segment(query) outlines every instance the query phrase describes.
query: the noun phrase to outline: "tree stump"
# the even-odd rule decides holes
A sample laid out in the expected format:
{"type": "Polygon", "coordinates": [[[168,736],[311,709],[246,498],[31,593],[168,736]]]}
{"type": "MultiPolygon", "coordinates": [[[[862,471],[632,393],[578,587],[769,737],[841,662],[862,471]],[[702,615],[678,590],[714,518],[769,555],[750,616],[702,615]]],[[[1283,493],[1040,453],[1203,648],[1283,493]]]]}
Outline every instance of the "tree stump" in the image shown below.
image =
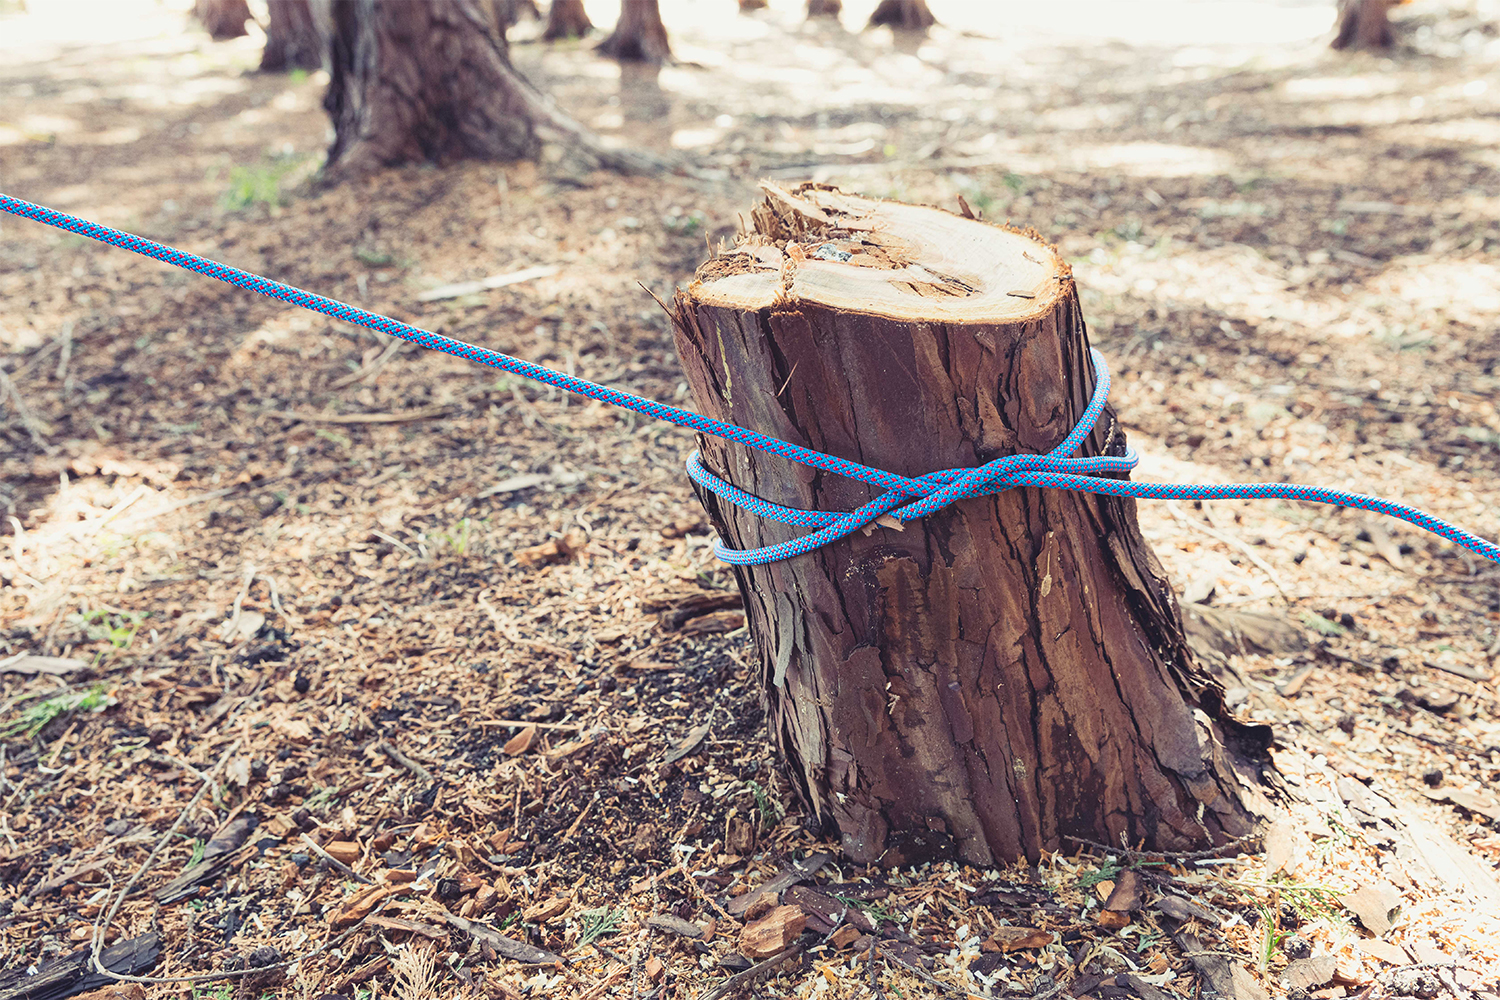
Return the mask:
{"type": "Polygon", "coordinates": [[[259,68],[260,72],[285,72],[296,69],[313,70],[322,68],[324,41],[309,0],[268,0],[268,18],[267,37],[259,68]]]}
{"type": "Polygon", "coordinates": [[[212,39],[217,41],[234,39],[248,34],[245,24],[253,17],[245,0],[195,0],[193,14],[209,33],[212,39]]]}
{"type": "Polygon", "coordinates": [[[548,13],[548,19],[542,36],[543,40],[550,41],[585,37],[594,27],[584,7],[582,0],[552,0],[548,13]]]}
{"type": "Polygon", "coordinates": [[[672,59],[668,37],[659,10],[658,0],[622,0],[619,18],[613,31],[598,47],[598,51],[619,60],[661,64],[672,59]]]}
{"type": "Polygon", "coordinates": [[[935,16],[931,13],[925,0],[882,0],[871,14],[868,25],[872,27],[884,25],[900,30],[924,31],[937,23],[935,16]]]}
{"type": "MultiPolygon", "coordinates": [[[[964,501],[900,529],[880,525],[794,559],[735,569],[757,648],[772,740],[801,798],[858,862],[903,862],[952,852],[977,865],[1058,849],[1069,837],[1179,849],[1218,844],[1249,832],[1268,806],[1258,787],[1270,778],[1267,729],[1234,722],[1223,705],[1222,689],[1191,659],[1173,592],[1138,528],[1133,500],[1026,488],[964,501]]],[[[1065,439],[1089,401],[1095,382],[1078,295],[1067,264],[1036,236],[927,208],[867,200],[814,184],[789,193],[763,184],[769,194],[735,248],[708,261],[674,303],[678,352],[700,412],[800,445],[906,476],[977,465],[1010,453],[1044,453],[1065,439]]],[[[852,511],[881,491],[713,437],[699,444],[709,471],[766,500],[803,509],[852,511]]],[[[699,495],[725,543],[743,549],[783,542],[805,530],[758,519],[706,492],[699,495]]],[[[1107,409],[1081,453],[1124,454],[1124,435],[1107,409]]]]}

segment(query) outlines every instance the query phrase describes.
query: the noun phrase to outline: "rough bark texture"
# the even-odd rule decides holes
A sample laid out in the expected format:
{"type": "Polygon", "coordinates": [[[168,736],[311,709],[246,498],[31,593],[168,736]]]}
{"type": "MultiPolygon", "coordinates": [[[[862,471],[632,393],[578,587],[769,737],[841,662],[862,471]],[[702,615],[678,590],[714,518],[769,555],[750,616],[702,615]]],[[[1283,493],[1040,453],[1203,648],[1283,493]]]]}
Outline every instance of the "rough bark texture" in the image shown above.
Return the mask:
{"type": "Polygon", "coordinates": [[[887,25],[894,28],[908,30],[924,30],[936,24],[936,18],[930,11],[925,0],[882,0],[869,18],[869,26],[887,25]]]}
{"type": "Polygon", "coordinates": [[[1351,48],[1374,49],[1388,48],[1394,43],[1388,20],[1388,12],[1393,0],[1340,0],[1338,28],[1330,47],[1340,50],[1351,48]]]}
{"type": "MultiPolygon", "coordinates": [[[[1219,688],[1191,659],[1173,592],[1138,528],[1133,501],[1084,494],[1021,489],[963,502],[899,530],[883,527],[791,560],[735,570],[759,654],[772,739],[798,792],[856,861],[904,862],[952,852],[978,865],[1059,848],[1068,836],[1178,848],[1219,843],[1251,831],[1264,800],[1253,788],[1262,778],[1268,732],[1230,720],[1219,688]]],[[[782,297],[774,307],[746,311],[706,302],[699,281],[676,297],[675,331],[689,386],[701,412],[796,443],[908,476],[975,465],[1006,454],[1046,452],[1064,438],[1088,402],[1094,378],[1079,299],[1065,272],[1055,304],[1021,323],[905,322],[782,297]]],[[[713,438],[700,441],[705,466],[754,495],[803,509],[851,510],[876,497],[878,490],[713,438]]],[[[768,545],[801,533],[700,493],[716,530],[734,548],[768,545]]],[[[1124,436],[1107,410],[1082,453],[1123,453],[1124,436]]]]}
{"type": "Polygon", "coordinates": [[[268,0],[268,20],[267,37],[259,69],[263,72],[284,72],[297,69],[312,70],[321,68],[323,61],[324,39],[315,17],[309,0],[268,0]]]}
{"type": "Polygon", "coordinates": [[[842,0],[808,0],[807,9],[808,18],[817,17],[838,17],[842,11],[842,0]]]}
{"type": "Polygon", "coordinates": [[[252,16],[245,0],[195,0],[193,13],[214,40],[226,40],[246,36],[248,32],[245,26],[252,16]]]}
{"type": "Polygon", "coordinates": [[[612,34],[599,45],[599,51],[620,60],[662,63],[672,60],[668,37],[659,11],[658,0],[622,0],[620,15],[612,34]]]}
{"type": "Polygon", "coordinates": [[[566,154],[578,168],[606,167],[628,172],[651,173],[666,166],[660,160],[642,153],[611,148],[556,107],[513,69],[495,6],[482,0],[444,0],[440,2],[341,0],[333,5],[333,32],[330,42],[331,80],[324,103],[336,130],[328,158],[328,174],[337,177],[405,163],[465,158],[512,159],[533,156],[543,139],[563,144],[566,154]]]}
{"type": "Polygon", "coordinates": [[[488,8],[475,0],[447,0],[441,3],[385,3],[372,0],[348,0],[334,5],[334,38],[331,46],[332,75],[325,103],[335,125],[335,139],[328,156],[330,168],[353,172],[405,163],[466,158],[511,159],[530,156],[539,148],[525,82],[510,66],[505,43],[488,8]]]}
{"type": "Polygon", "coordinates": [[[547,23],[542,36],[547,41],[584,37],[595,27],[589,18],[581,0],[552,0],[549,10],[547,23]]]}

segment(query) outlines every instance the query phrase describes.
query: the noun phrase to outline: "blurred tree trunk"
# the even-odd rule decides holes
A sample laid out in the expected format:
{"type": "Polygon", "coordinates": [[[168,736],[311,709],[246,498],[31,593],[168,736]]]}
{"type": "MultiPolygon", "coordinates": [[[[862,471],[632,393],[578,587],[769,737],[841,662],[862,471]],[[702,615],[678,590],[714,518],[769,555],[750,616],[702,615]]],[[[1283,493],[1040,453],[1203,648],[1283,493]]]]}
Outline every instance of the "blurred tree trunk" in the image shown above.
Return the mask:
{"type": "MultiPolygon", "coordinates": [[[[1224,704],[1223,690],[1192,659],[1172,589],[1139,529],[1133,499],[1019,487],[958,503],[904,526],[882,521],[822,548],[781,561],[734,567],[757,650],[771,736],[795,788],[856,863],[908,864],[955,854],[981,867],[1065,848],[1070,837],[1189,850],[1248,834],[1270,807],[1259,785],[1270,780],[1269,729],[1237,723],[1224,704]]],[[[1041,240],[935,210],[868,200],[807,184],[752,210],[742,246],[703,265],[675,302],[675,340],[698,412],[807,447],[906,476],[977,466],[1000,455],[1045,453],[1065,438],[1087,405],[1096,383],[1079,298],[1066,263],[1041,240]]],[[[704,467],[758,498],[803,510],[856,510],[884,491],[716,438],[698,438],[704,467]]],[[[806,531],[767,521],[700,489],[709,518],[725,543],[741,550],[779,543],[806,531]]],[[[1085,455],[1123,455],[1126,442],[1108,408],[1080,450],[1085,455]]]]}
{"type": "Polygon", "coordinates": [[[658,63],[669,62],[672,58],[668,38],[659,10],[658,0],[622,0],[620,17],[612,33],[598,47],[600,52],[620,60],[658,63]]]}
{"type": "Polygon", "coordinates": [[[284,72],[295,69],[312,70],[322,68],[324,41],[309,0],[268,0],[269,17],[266,42],[259,69],[263,72],[284,72]]]}
{"type": "Polygon", "coordinates": [[[807,9],[808,18],[817,17],[838,17],[842,11],[842,0],[808,0],[807,9]]]}
{"type": "Polygon", "coordinates": [[[1393,5],[1392,0],[1340,0],[1338,28],[1331,47],[1338,50],[1353,48],[1362,49],[1382,49],[1391,47],[1393,40],[1388,19],[1389,8],[1393,5]]]}
{"type": "Polygon", "coordinates": [[[595,28],[584,7],[583,0],[552,0],[548,13],[548,19],[542,38],[547,41],[585,37],[595,28]]]}
{"type": "Polygon", "coordinates": [[[380,2],[376,0],[341,0],[333,5],[333,33],[330,44],[331,80],[324,103],[336,130],[328,156],[328,170],[333,177],[412,162],[445,162],[458,159],[514,159],[535,156],[543,139],[560,142],[580,166],[647,172],[662,168],[660,162],[643,154],[607,148],[595,135],[561,112],[513,68],[495,7],[480,0],[443,0],[439,2],[380,2]]]}
{"type": "Polygon", "coordinates": [[[193,13],[214,40],[226,40],[246,36],[248,32],[244,24],[251,19],[251,13],[245,0],[195,0],[193,13]]]}
{"type": "Polygon", "coordinates": [[[765,9],[768,5],[768,0],[739,0],[739,9],[742,14],[756,10],[765,9]]]}
{"type": "Polygon", "coordinates": [[[869,19],[869,26],[885,25],[902,30],[924,30],[936,24],[936,19],[929,9],[925,0],[882,0],[869,19]]]}
{"type": "Polygon", "coordinates": [[[502,33],[517,24],[523,16],[528,16],[534,19],[540,19],[540,13],[534,0],[491,0],[495,20],[502,33]]]}

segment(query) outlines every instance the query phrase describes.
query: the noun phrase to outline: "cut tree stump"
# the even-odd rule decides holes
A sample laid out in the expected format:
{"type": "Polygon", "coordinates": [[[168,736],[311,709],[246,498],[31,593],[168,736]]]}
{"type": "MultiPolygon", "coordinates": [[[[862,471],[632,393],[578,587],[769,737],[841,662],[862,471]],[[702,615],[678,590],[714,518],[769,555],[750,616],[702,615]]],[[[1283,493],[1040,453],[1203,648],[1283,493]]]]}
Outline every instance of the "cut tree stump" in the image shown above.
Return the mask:
{"type": "Polygon", "coordinates": [[[584,37],[592,31],[594,26],[585,9],[582,0],[552,0],[548,13],[547,23],[542,35],[543,40],[550,41],[584,37]]]}
{"type": "MultiPolygon", "coordinates": [[[[1270,731],[1230,719],[1219,686],[1192,660],[1172,588],[1139,531],[1133,500],[1026,488],[961,502],[901,530],[880,525],[794,559],[735,569],[758,652],[772,738],[801,797],[857,861],[896,863],[952,853],[982,864],[1058,849],[1067,836],[1180,850],[1218,844],[1250,832],[1269,808],[1260,786],[1275,779],[1266,752],[1270,731]]],[[[926,208],[865,199],[813,184],[790,193],[765,184],[768,195],[735,248],[706,263],[675,301],[674,324],[679,353],[699,412],[817,450],[907,476],[978,465],[1006,454],[1046,452],[1065,438],[1088,403],[1095,381],[1078,296],[1068,265],[1037,236],[926,208]]],[[[760,498],[803,509],[852,511],[879,495],[872,487],[711,437],[699,444],[707,468],[760,498]]],[[[699,495],[725,543],[742,549],[783,542],[804,530],[758,519],[706,492],[699,495]]],[[[1124,454],[1124,436],[1107,408],[1081,453],[1124,454]]]]}
{"type": "Polygon", "coordinates": [[[668,62],[672,59],[668,36],[660,14],[658,0],[622,0],[620,15],[613,31],[598,47],[598,51],[621,61],[645,62],[658,64],[668,62]]]}

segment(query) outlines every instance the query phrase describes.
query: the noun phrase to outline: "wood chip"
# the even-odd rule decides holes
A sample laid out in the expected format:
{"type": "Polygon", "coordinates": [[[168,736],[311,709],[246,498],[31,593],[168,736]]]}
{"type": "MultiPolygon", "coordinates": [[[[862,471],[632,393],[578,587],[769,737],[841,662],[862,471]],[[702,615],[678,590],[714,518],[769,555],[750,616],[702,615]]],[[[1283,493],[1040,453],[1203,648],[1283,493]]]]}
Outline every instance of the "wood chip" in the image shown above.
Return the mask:
{"type": "Polygon", "coordinates": [[[1044,947],[1055,939],[1052,933],[1034,928],[1019,926],[1000,926],[995,929],[990,939],[984,944],[1002,952],[1036,949],[1044,947]]]}
{"type": "Polygon", "coordinates": [[[778,874],[761,886],[728,901],[724,908],[730,915],[736,917],[742,916],[751,905],[764,894],[779,894],[782,890],[809,879],[825,866],[833,861],[834,856],[827,852],[819,852],[810,856],[802,862],[794,865],[778,874]]]}
{"type": "Polygon", "coordinates": [[[572,897],[567,895],[560,895],[534,904],[523,911],[522,918],[529,922],[541,924],[564,914],[572,904],[572,897]]]}
{"type": "Polygon", "coordinates": [[[351,841],[339,841],[335,840],[323,845],[325,851],[335,859],[349,865],[359,860],[363,853],[359,844],[351,841]]]}
{"type": "Polygon", "coordinates": [[[694,752],[707,736],[711,728],[710,724],[706,723],[689,731],[683,739],[666,753],[663,759],[665,763],[672,763],[694,752]]]}
{"type": "Polygon", "coordinates": [[[508,756],[517,756],[526,752],[531,748],[535,741],[538,733],[536,725],[529,725],[511,738],[501,748],[503,753],[508,756]]]}
{"type": "Polygon", "coordinates": [[[1410,955],[1399,944],[1377,938],[1373,939],[1361,939],[1356,942],[1358,949],[1364,954],[1390,965],[1404,965],[1410,962],[1410,955]]]}
{"type": "Polygon", "coordinates": [[[1340,902],[1360,919],[1361,923],[1376,936],[1381,936],[1392,928],[1394,914],[1401,904],[1401,893],[1388,882],[1377,880],[1362,885],[1352,892],[1340,897],[1340,902]]]}
{"type": "Polygon", "coordinates": [[[704,928],[696,924],[670,914],[656,914],[649,917],[647,921],[648,926],[657,931],[689,939],[698,940],[705,938],[704,928]]]}
{"type": "Polygon", "coordinates": [[[1282,983],[1290,989],[1311,990],[1328,984],[1333,978],[1337,963],[1333,956],[1322,955],[1292,961],[1280,976],[1282,983]]]}
{"type": "Polygon", "coordinates": [[[482,279],[444,285],[419,294],[415,299],[419,302],[431,302],[471,295],[556,274],[561,269],[556,265],[537,265],[514,271],[494,274],[482,279]]]}
{"type": "Polygon", "coordinates": [[[739,940],[739,949],[745,956],[754,960],[766,959],[784,950],[801,934],[808,922],[808,916],[797,906],[784,905],[776,907],[764,916],[748,924],[742,929],[739,940]]]}
{"type": "Polygon", "coordinates": [[[89,665],[88,661],[23,653],[19,653],[0,659],[0,673],[15,673],[29,675],[43,674],[61,676],[69,673],[87,669],[89,665]]]}
{"type": "Polygon", "coordinates": [[[393,885],[374,884],[363,888],[342,902],[333,912],[330,918],[330,923],[335,930],[350,926],[364,918],[383,901],[399,890],[393,885]]]}
{"type": "Polygon", "coordinates": [[[529,965],[565,965],[564,957],[507,937],[488,925],[466,919],[445,910],[442,915],[450,925],[464,932],[492,949],[503,958],[529,965]]]}
{"type": "Polygon", "coordinates": [[[1138,872],[1133,869],[1126,869],[1120,873],[1104,904],[1106,910],[1125,912],[1132,912],[1140,908],[1142,901],[1142,881],[1138,872]]]}

